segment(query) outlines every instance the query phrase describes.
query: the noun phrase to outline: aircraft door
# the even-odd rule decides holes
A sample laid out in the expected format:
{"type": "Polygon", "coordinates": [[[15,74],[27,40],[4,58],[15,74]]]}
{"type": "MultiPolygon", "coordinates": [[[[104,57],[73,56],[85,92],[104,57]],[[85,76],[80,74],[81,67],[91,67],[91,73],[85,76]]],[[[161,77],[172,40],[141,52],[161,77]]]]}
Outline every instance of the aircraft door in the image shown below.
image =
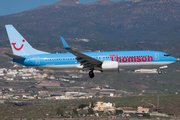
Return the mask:
{"type": "Polygon", "coordinates": [[[155,59],[156,61],[159,60],[159,53],[155,53],[155,59]]]}
{"type": "Polygon", "coordinates": [[[41,59],[37,58],[35,60],[36,65],[39,65],[40,64],[40,60],[41,59]]]}

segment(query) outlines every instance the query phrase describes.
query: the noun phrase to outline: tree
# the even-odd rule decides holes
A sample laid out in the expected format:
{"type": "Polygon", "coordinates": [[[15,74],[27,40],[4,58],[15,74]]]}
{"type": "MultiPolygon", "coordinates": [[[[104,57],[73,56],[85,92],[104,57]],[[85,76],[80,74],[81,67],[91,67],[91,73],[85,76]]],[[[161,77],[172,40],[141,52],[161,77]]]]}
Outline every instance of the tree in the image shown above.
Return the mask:
{"type": "Polygon", "coordinates": [[[37,88],[35,86],[31,86],[31,88],[37,88]]]}
{"type": "Polygon", "coordinates": [[[95,96],[100,96],[100,93],[98,92],[96,92],[95,96]]]}
{"type": "Polygon", "coordinates": [[[57,114],[62,116],[64,114],[64,110],[59,107],[57,109],[57,114]]]}
{"type": "Polygon", "coordinates": [[[89,105],[87,104],[81,104],[77,107],[82,108],[83,108],[89,105]]]}
{"type": "Polygon", "coordinates": [[[77,109],[73,109],[73,113],[75,114],[79,114],[78,113],[77,109]]]}
{"type": "Polygon", "coordinates": [[[143,113],[143,117],[149,117],[151,115],[148,113],[143,113]]]}
{"type": "Polygon", "coordinates": [[[94,112],[92,108],[89,108],[88,110],[89,114],[94,114],[94,112]]]}
{"type": "Polygon", "coordinates": [[[46,89],[46,87],[44,86],[41,88],[46,89]]]}
{"type": "Polygon", "coordinates": [[[116,115],[123,114],[123,110],[116,110],[116,115]]]}
{"type": "Polygon", "coordinates": [[[91,100],[91,104],[90,108],[93,108],[94,106],[93,100],[92,102],[91,100]]]}

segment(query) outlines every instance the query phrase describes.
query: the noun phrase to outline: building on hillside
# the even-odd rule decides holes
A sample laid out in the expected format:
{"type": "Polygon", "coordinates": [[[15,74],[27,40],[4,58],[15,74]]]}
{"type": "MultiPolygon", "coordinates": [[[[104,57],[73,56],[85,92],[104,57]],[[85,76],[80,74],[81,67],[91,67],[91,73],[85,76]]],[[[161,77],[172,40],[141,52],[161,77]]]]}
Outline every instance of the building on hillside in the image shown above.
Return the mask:
{"type": "Polygon", "coordinates": [[[5,80],[9,81],[13,81],[15,79],[13,78],[8,78],[5,80]]]}
{"type": "Polygon", "coordinates": [[[140,105],[137,109],[137,113],[149,113],[149,108],[144,108],[141,106],[140,105]]]}
{"type": "Polygon", "coordinates": [[[97,101],[97,103],[95,105],[94,109],[92,110],[97,111],[102,111],[106,112],[111,111],[112,113],[115,109],[116,108],[112,105],[113,104],[109,102],[107,103],[106,103],[102,101],[97,101]]]}
{"type": "Polygon", "coordinates": [[[0,73],[0,76],[4,76],[6,74],[0,73]]]}
{"type": "Polygon", "coordinates": [[[38,91],[39,95],[47,95],[49,92],[50,91],[38,91]]]}
{"type": "Polygon", "coordinates": [[[83,96],[86,97],[87,93],[79,92],[67,92],[66,91],[65,96],[71,96],[75,97],[80,98],[83,96]]]}
{"type": "Polygon", "coordinates": [[[13,88],[9,88],[9,91],[13,92],[15,90],[13,88]]]}
{"type": "Polygon", "coordinates": [[[96,105],[95,103],[94,111],[104,111],[105,105],[103,102],[104,101],[97,101],[96,105]]]}

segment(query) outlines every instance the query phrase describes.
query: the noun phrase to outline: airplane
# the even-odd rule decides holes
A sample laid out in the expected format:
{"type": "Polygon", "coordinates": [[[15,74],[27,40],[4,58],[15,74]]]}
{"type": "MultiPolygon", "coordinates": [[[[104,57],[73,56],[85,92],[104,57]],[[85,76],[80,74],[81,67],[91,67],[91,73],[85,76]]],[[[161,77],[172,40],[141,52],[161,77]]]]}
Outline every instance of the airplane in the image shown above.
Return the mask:
{"type": "Polygon", "coordinates": [[[96,52],[78,52],[70,48],[66,41],[61,36],[60,38],[64,47],[69,53],[51,53],[38,50],[34,49],[27,41],[13,26],[14,25],[5,25],[5,26],[8,36],[13,53],[14,54],[7,53],[3,53],[10,57],[13,61],[14,62],[21,64],[28,67],[34,67],[42,69],[65,70],[89,70],[89,76],[90,78],[94,78],[94,70],[97,70],[102,72],[103,73],[119,73],[119,69],[125,69],[129,68],[134,69],[153,68],[157,68],[157,72],[160,74],[162,73],[161,69],[166,68],[167,68],[167,65],[171,64],[177,61],[177,59],[171,56],[167,53],[158,51],[146,51],[142,50],[136,51],[118,51],[96,52]]]}

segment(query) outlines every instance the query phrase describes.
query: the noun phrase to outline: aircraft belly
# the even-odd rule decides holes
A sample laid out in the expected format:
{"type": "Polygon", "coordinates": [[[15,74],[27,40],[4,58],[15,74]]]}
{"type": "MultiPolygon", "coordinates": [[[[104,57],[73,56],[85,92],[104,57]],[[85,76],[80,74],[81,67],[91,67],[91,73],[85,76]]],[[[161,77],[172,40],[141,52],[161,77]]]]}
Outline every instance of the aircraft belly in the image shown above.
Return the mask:
{"type": "Polygon", "coordinates": [[[119,63],[119,68],[125,69],[128,68],[130,69],[131,67],[131,69],[136,68],[155,68],[159,67],[173,63],[174,62],[145,62],[141,63],[143,62],[136,63],[138,62],[134,63],[136,62],[132,63],[119,63]]]}
{"type": "MultiPolygon", "coordinates": [[[[137,69],[144,68],[156,68],[166,65],[173,63],[174,62],[134,62],[130,63],[119,63],[119,68],[126,69],[135,69],[139,68],[137,69]]],[[[51,65],[39,66],[37,67],[43,69],[47,69],[62,70],[89,70],[88,68],[86,69],[82,68],[84,67],[79,64],[73,64],[71,65],[51,65]]],[[[100,70],[100,68],[95,68],[96,70],[100,70]]]]}
{"type": "Polygon", "coordinates": [[[174,63],[175,62],[153,62],[153,67],[159,67],[167,65],[174,63]]]}

